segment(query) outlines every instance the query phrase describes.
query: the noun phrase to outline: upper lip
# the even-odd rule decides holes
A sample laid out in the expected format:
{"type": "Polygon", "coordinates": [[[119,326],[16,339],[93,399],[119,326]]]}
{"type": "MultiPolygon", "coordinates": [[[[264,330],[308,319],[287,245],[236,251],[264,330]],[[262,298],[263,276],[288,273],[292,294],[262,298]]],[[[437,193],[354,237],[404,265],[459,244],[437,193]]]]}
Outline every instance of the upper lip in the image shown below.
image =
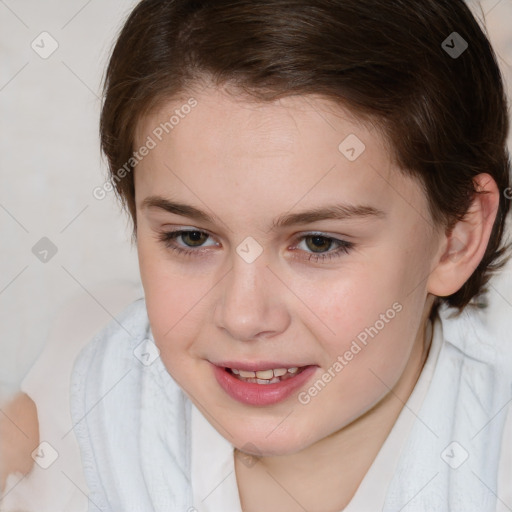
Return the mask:
{"type": "Polygon", "coordinates": [[[236,361],[222,361],[220,362],[211,362],[216,366],[247,371],[256,371],[272,369],[287,368],[310,366],[310,364],[296,363],[269,361],[250,362],[236,361]]]}

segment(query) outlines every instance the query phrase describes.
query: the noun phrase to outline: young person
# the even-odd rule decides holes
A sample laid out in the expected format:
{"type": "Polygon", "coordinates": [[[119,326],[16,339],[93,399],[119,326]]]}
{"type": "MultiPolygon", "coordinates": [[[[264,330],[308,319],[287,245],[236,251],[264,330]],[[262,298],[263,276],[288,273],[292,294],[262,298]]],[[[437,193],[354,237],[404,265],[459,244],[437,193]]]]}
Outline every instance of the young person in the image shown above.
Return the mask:
{"type": "Polygon", "coordinates": [[[298,511],[411,510],[492,511],[505,502],[506,407],[512,392],[512,350],[509,340],[492,337],[479,306],[489,278],[509,257],[503,234],[510,203],[510,163],[506,145],[508,126],[506,100],[493,49],[465,4],[461,0],[365,1],[353,0],[163,1],[145,0],[135,7],[120,33],[107,69],[100,139],[110,167],[112,181],[96,191],[99,195],[114,187],[133,221],[144,293],[85,347],[74,365],[71,408],[89,490],[90,511],[298,511]]]}

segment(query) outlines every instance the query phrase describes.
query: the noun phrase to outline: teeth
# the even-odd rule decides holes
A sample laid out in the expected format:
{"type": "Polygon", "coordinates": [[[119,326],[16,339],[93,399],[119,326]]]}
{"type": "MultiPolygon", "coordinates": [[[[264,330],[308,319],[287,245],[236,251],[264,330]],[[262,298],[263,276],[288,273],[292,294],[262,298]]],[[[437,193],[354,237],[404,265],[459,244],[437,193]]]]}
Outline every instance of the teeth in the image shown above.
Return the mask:
{"type": "Polygon", "coordinates": [[[254,378],[256,375],[256,373],[252,371],[249,371],[239,370],[239,374],[241,377],[248,378],[254,378]]]}
{"type": "Polygon", "coordinates": [[[256,378],[260,379],[264,379],[268,380],[273,378],[274,375],[273,370],[266,370],[262,371],[257,371],[256,374],[256,378]]]}
{"type": "Polygon", "coordinates": [[[251,379],[249,380],[260,383],[271,383],[280,381],[279,377],[286,375],[287,373],[294,374],[298,372],[299,368],[297,367],[287,368],[282,368],[272,369],[256,371],[257,372],[234,369],[231,369],[232,373],[241,377],[245,379],[251,379]]]}
{"type": "Polygon", "coordinates": [[[253,378],[254,379],[247,379],[244,381],[251,383],[255,383],[267,385],[265,384],[271,384],[281,382],[281,379],[277,377],[275,377],[270,380],[253,378]]]}

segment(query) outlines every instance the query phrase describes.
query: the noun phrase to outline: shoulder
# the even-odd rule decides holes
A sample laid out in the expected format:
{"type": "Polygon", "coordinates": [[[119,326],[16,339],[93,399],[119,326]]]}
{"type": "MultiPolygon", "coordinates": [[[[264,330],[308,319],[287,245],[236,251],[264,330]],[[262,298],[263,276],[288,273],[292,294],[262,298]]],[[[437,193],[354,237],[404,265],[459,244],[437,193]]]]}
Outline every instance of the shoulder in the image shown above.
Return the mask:
{"type": "Polygon", "coordinates": [[[114,363],[118,366],[130,367],[133,363],[134,356],[133,352],[139,344],[143,342],[148,336],[149,322],[144,298],[139,298],[128,305],[115,317],[110,320],[106,325],[102,326],[79,352],[74,362],[73,369],[73,375],[87,372],[92,364],[96,364],[95,369],[102,369],[105,365],[114,363]]]}
{"type": "MultiPolygon", "coordinates": [[[[131,303],[96,334],[82,349],[75,360],[71,377],[70,408],[74,434],[79,447],[90,499],[99,507],[111,510],[107,503],[118,503],[120,482],[128,481],[138,469],[126,470],[127,466],[133,465],[133,461],[141,457],[138,436],[144,405],[149,403],[143,399],[144,388],[153,385],[152,376],[158,377],[157,365],[145,366],[140,357],[139,347],[144,347],[146,342],[151,336],[145,301],[142,297],[131,303]]],[[[155,382],[154,392],[162,391],[155,382]]]]}
{"type": "Polygon", "coordinates": [[[439,311],[439,315],[442,325],[444,341],[457,351],[460,357],[491,368],[496,372],[495,377],[501,377],[512,383],[512,373],[510,369],[512,365],[512,344],[510,340],[510,330],[512,326],[509,318],[503,316],[497,323],[492,316],[492,312],[485,308],[481,309],[476,307],[466,308],[459,314],[455,308],[443,306],[439,311]]]}
{"type": "Polygon", "coordinates": [[[96,333],[92,338],[80,351],[74,361],[71,374],[71,412],[74,423],[78,423],[82,418],[98,400],[102,400],[115,387],[135,386],[140,379],[140,374],[143,366],[137,358],[137,348],[143,344],[149,335],[149,322],[144,298],[139,298],[130,304],[96,333]],[[123,386],[118,385],[122,380],[123,386]]]}

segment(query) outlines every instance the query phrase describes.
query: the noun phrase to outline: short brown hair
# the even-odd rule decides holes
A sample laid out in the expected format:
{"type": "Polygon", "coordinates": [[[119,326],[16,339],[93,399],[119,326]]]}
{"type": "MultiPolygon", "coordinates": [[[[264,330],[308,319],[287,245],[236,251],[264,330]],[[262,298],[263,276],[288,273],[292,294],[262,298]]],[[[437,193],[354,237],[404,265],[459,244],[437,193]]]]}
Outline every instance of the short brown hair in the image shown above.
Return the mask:
{"type": "Polygon", "coordinates": [[[509,126],[506,96],[495,54],[487,38],[463,0],[183,0],[143,0],[131,12],[118,37],[106,71],[100,127],[102,149],[108,159],[111,179],[119,198],[133,219],[133,235],[136,239],[136,216],[133,172],[128,172],[123,179],[114,179],[116,171],[126,165],[133,153],[136,126],[142,117],[155,107],[206,80],[217,86],[230,85],[250,97],[267,102],[287,95],[310,94],[325,96],[372,122],[381,129],[392,149],[392,156],[403,172],[418,179],[426,194],[432,219],[450,230],[466,213],[476,192],[473,179],[478,173],[487,172],[494,178],[500,191],[499,208],[486,251],[475,272],[457,292],[441,299],[460,311],[482,292],[492,273],[503,267],[509,257],[510,244],[501,246],[510,200],[505,192],[510,189],[510,162],[506,142],[509,126]],[[447,49],[455,46],[454,38],[469,45],[461,55],[450,55],[447,49]]]}

